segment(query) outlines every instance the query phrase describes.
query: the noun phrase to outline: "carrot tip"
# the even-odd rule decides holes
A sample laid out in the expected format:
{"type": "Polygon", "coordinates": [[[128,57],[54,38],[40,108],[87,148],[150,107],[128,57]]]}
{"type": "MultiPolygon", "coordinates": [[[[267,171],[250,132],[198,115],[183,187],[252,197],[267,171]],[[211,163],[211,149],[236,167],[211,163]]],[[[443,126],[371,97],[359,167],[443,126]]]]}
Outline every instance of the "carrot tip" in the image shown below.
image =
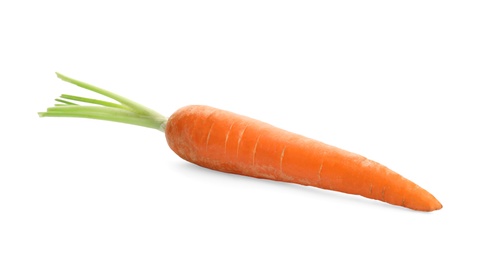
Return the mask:
{"type": "Polygon", "coordinates": [[[424,211],[433,211],[438,210],[442,208],[443,208],[443,206],[436,198],[432,197],[432,199],[428,202],[424,205],[426,205],[424,211]]]}

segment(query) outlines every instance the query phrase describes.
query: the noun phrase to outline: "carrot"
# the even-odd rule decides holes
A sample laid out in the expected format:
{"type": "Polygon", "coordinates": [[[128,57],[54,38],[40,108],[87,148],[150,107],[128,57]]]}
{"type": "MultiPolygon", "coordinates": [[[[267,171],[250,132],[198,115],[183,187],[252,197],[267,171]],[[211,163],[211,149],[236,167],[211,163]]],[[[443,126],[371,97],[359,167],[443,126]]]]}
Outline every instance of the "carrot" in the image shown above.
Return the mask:
{"type": "Polygon", "coordinates": [[[42,117],[79,117],[105,120],[131,124],[152,128],[165,132],[166,139],[169,146],[177,155],[189,162],[214,170],[254,177],[317,187],[361,196],[420,211],[431,211],[443,208],[441,203],[430,193],[413,182],[384,166],[357,154],[299,135],[275,127],[257,120],[208,106],[194,105],[183,107],[172,114],[170,118],[165,117],[150,109],[116,94],[57,73],[58,78],[113,99],[118,103],[67,95],[61,95],[58,106],[48,108],[46,112],[38,113],[42,117]],[[71,101],[78,101],[94,105],[79,105],[71,101]]]}

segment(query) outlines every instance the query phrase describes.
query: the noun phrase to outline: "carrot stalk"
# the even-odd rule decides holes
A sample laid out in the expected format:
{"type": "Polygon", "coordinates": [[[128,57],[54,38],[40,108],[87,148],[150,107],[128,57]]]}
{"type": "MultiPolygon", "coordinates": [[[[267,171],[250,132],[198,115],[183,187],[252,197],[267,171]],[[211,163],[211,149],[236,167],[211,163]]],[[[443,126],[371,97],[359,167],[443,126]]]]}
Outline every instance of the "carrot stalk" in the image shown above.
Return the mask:
{"type": "Polygon", "coordinates": [[[58,98],[54,100],[61,103],[62,103],[66,105],[78,105],[72,102],[68,101],[58,98]]]}
{"type": "Polygon", "coordinates": [[[109,121],[123,123],[140,126],[156,129],[160,129],[160,124],[147,118],[134,117],[130,116],[120,115],[114,115],[107,113],[103,113],[88,111],[77,111],[65,112],[51,111],[49,112],[40,112],[37,114],[41,117],[69,117],[84,118],[104,120],[109,121]]]}
{"type": "Polygon", "coordinates": [[[71,83],[80,87],[97,93],[115,100],[128,107],[134,110],[139,114],[146,115],[153,115],[163,117],[156,112],[146,107],[128,99],[112,92],[106,90],[78,80],[70,78],[57,72],[57,77],[67,82],[71,83]]]}
{"type": "Polygon", "coordinates": [[[150,109],[117,94],[65,76],[57,72],[57,76],[61,79],[114,100],[120,103],[63,94],[60,99],[56,99],[60,104],[47,108],[47,111],[38,113],[40,117],[73,117],[97,119],[130,124],[156,129],[164,132],[169,146],[178,156],[190,162],[210,169],[253,177],[300,184],[357,195],[420,211],[432,211],[442,208],[441,203],[429,192],[385,166],[354,153],[299,135],[275,127],[260,121],[208,106],[188,106],[178,110],[168,118],[150,109]],[[78,105],[67,100],[80,101],[89,105],[78,105]]]}
{"type": "MultiPolygon", "coordinates": [[[[110,107],[126,109],[127,107],[123,105],[106,101],[88,98],[64,94],[63,95],[62,93],[61,98],[72,100],[79,101],[86,103],[95,104],[103,106],[110,107]]],[[[70,102],[68,103],[65,102],[65,101],[61,101],[67,104],[75,104],[70,102]]]]}
{"type": "Polygon", "coordinates": [[[61,95],[62,99],[54,99],[64,104],[58,104],[53,107],[49,107],[46,112],[41,112],[37,114],[41,117],[69,117],[86,118],[103,120],[130,124],[152,128],[162,131],[164,131],[167,118],[151,109],[137,103],[119,95],[98,87],[70,78],[59,73],[55,73],[59,78],[65,81],[73,84],[85,89],[92,91],[119,102],[120,104],[102,100],[88,98],[65,94],[61,95]],[[72,102],[63,99],[75,100],[99,106],[92,106],[78,105],[72,102]]]}

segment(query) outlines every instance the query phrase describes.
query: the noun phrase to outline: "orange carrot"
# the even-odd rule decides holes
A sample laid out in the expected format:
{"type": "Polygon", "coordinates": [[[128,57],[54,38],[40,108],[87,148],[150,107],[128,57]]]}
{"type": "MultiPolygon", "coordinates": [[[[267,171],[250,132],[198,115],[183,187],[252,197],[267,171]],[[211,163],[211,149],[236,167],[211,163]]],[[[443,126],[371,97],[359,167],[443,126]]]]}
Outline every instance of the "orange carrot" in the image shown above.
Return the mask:
{"type": "Polygon", "coordinates": [[[154,111],[113,93],[73,79],[57,74],[61,79],[109,97],[120,103],[114,103],[66,95],[56,101],[62,102],[61,106],[50,108],[39,116],[82,117],[121,122],[148,127],[164,131],[169,147],[182,158],[197,165],[223,172],[317,187],[361,196],[420,211],[431,211],[443,208],[440,202],[431,194],[411,181],[382,165],[364,157],[315,140],[280,129],[263,122],[212,107],[195,105],[179,109],[169,118],[164,117],[154,111]],[[80,106],[65,99],[90,103],[98,106],[80,106]]]}

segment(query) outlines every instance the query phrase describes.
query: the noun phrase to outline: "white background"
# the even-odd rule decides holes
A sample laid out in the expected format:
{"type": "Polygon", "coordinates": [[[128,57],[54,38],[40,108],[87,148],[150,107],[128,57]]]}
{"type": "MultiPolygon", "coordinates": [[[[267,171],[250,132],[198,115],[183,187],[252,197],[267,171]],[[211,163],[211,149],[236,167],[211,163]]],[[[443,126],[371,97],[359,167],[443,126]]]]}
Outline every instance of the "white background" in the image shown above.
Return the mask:
{"type": "Polygon", "coordinates": [[[1,99],[0,160],[0,259],[353,259],[479,259],[480,214],[479,163],[480,159],[481,9],[478,1],[278,1],[249,1],[23,1],[1,1],[0,6],[0,95],[1,99]],[[384,164],[433,193],[444,205],[443,209],[430,213],[421,213],[354,196],[307,187],[219,173],[192,165],[178,158],[168,147],[163,134],[151,129],[93,120],[38,118],[36,113],[53,104],[53,99],[63,93],[98,97],[55,78],[56,71],[117,92],[167,115],[187,104],[205,104],[237,112],[363,155],[384,164]]]}

